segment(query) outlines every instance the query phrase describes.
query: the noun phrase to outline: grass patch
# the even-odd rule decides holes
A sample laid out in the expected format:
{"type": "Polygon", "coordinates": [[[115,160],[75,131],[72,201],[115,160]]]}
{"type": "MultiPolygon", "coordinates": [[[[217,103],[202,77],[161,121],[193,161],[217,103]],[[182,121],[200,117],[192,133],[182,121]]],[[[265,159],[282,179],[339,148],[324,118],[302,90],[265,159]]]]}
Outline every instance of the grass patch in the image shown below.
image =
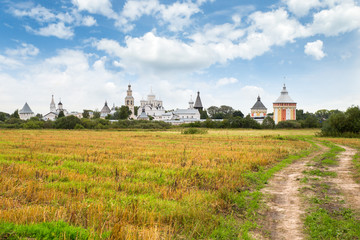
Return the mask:
{"type": "Polygon", "coordinates": [[[183,134],[207,134],[208,132],[208,130],[207,129],[193,128],[186,128],[188,129],[184,129],[180,132],[183,134]]]}
{"type": "Polygon", "coordinates": [[[323,171],[319,169],[317,169],[313,170],[305,171],[302,173],[314,176],[325,177],[327,176],[332,177],[336,177],[337,175],[337,173],[336,172],[328,171],[323,171]]]}
{"type": "Polygon", "coordinates": [[[327,141],[322,142],[331,149],[330,150],[315,160],[316,164],[313,165],[316,169],[303,172],[306,174],[319,177],[317,181],[311,178],[309,178],[308,184],[312,186],[312,191],[315,195],[308,199],[311,207],[308,209],[308,213],[305,219],[305,229],[310,239],[359,239],[360,233],[360,222],[351,209],[345,208],[344,205],[344,200],[339,196],[340,192],[332,185],[326,181],[326,177],[336,177],[336,172],[326,171],[323,170],[325,166],[333,165],[337,165],[337,154],[345,150],[327,141]]]}
{"type": "Polygon", "coordinates": [[[306,217],[305,222],[306,229],[309,233],[310,239],[359,239],[360,233],[360,222],[354,218],[353,212],[349,209],[343,208],[341,210],[330,212],[322,208],[316,208],[311,214],[306,217]]]}
{"type": "MultiPolygon", "coordinates": [[[[71,240],[93,239],[100,239],[100,236],[90,234],[87,230],[80,227],[71,226],[64,222],[61,221],[57,222],[47,222],[35,224],[23,225],[18,225],[11,223],[4,222],[0,222],[0,239],[6,239],[10,240],[14,239],[47,239],[62,240],[67,239],[71,240]]],[[[105,238],[110,234],[105,234],[101,237],[105,238]]]]}

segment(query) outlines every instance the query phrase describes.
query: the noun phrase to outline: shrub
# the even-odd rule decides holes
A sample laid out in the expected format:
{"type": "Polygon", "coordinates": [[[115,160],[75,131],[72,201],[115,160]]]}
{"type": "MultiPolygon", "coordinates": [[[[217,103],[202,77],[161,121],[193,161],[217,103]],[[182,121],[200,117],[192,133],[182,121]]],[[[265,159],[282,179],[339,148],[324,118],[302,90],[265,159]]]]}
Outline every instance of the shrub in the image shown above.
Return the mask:
{"type": "Polygon", "coordinates": [[[55,128],[60,129],[74,129],[77,124],[81,124],[81,123],[80,119],[76,117],[71,115],[72,116],[70,116],[59,118],[55,121],[55,128]]]}
{"type": "Polygon", "coordinates": [[[205,129],[192,128],[188,128],[188,129],[181,130],[183,131],[180,133],[185,134],[206,134],[208,131],[205,129]]]}

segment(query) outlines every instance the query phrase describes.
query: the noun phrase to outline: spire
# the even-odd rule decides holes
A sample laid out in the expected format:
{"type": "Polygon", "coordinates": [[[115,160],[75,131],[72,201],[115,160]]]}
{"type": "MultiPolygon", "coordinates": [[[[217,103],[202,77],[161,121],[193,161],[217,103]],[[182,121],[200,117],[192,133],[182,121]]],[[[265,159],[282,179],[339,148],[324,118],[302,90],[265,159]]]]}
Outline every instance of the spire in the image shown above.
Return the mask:
{"type": "Polygon", "coordinates": [[[52,99],[50,105],[50,112],[56,112],[56,106],[54,100],[54,95],[52,95],[52,99]]]}
{"type": "Polygon", "coordinates": [[[286,90],[286,86],[284,83],[283,88],[281,92],[281,95],[279,97],[274,103],[295,103],[291,98],[288,93],[287,88],[286,90]]]}
{"type": "Polygon", "coordinates": [[[197,95],[197,96],[194,107],[195,109],[202,110],[203,108],[202,103],[200,97],[200,93],[198,90],[197,95]]]}
{"type": "Polygon", "coordinates": [[[267,110],[267,109],[261,101],[261,99],[259,95],[258,94],[257,101],[251,109],[252,110],[267,110]]]}
{"type": "Polygon", "coordinates": [[[194,108],[193,104],[194,106],[194,103],[192,99],[192,95],[191,95],[189,103],[189,109],[193,109],[194,108]]]}

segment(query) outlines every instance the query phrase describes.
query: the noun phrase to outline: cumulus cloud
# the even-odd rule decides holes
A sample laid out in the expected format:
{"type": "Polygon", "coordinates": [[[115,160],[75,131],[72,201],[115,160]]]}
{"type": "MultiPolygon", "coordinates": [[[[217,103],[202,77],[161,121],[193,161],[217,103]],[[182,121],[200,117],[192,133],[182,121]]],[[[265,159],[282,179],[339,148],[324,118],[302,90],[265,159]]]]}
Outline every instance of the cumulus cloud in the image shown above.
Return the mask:
{"type": "Polygon", "coordinates": [[[324,34],[326,36],[335,36],[339,34],[349,32],[360,28],[360,7],[352,3],[344,3],[335,6],[329,9],[322,10],[319,12],[314,14],[313,19],[313,23],[308,26],[310,30],[312,35],[320,34],[324,34]]]}
{"type": "Polygon", "coordinates": [[[283,0],[287,5],[290,11],[296,15],[300,17],[307,15],[310,9],[321,6],[321,2],[318,0],[283,0]]]}
{"type": "Polygon", "coordinates": [[[133,22],[141,18],[142,16],[147,15],[154,16],[161,24],[168,25],[168,29],[175,32],[180,31],[191,24],[191,17],[195,14],[201,12],[199,7],[208,0],[199,0],[194,2],[190,1],[185,1],[181,2],[177,1],[172,4],[166,5],[167,4],[162,4],[157,0],[128,0],[125,4],[122,11],[119,15],[116,24],[118,26],[125,32],[131,31],[134,27],[133,22]]]}
{"type": "Polygon", "coordinates": [[[305,51],[304,49],[305,54],[310,55],[308,56],[312,56],[317,60],[321,60],[326,55],[323,51],[323,43],[321,40],[317,40],[313,42],[308,42],[305,46],[305,51]]]}
{"type": "MultiPolygon", "coordinates": [[[[122,98],[126,96],[122,92],[122,88],[125,92],[127,82],[123,78],[122,74],[117,72],[112,72],[104,67],[104,63],[108,60],[103,57],[98,58],[92,63],[89,55],[80,50],[62,49],[54,56],[34,63],[26,62],[26,68],[18,68],[17,74],[7,75],[4,71],[0,71],[0,82],[8,83],[0,88],[0,101],[10,103],[1,110],[8,112],[12,112],[16,109],[22,107],[27,100],[34,112],[45,114],[49,111],[48,107],[53,93],[57,99],[61,98],[65,108],[72,111],[81,111],[85,108],[92,109],[101,108],[105,100],[104,95],[109,102],[115,102],[117,106],[122,104],[122,98]]],[[[7,57],[0,55],[0,70],[6,64],[6,71],[11,66],[23,64],[23,62],[15,61],[7,57]]]]}
{"type": "Polygon", "coordinates": [[[238,81],[238,79],[231,77],[229,78],[222,78],[217,81],[216,86],[218,87],[227,85],[237,83],[238,81]]]}
{"type": "Polygon", "coordinates": [[[22,43],[21,46],[15,49],[6,49],[5,53],[8,55],[15,57],[27,58],[31,56],[35,56],[38,55],[39,51],[39,49],[33,45],[32,44],[22,43]]]}
{"type": "Polygon", "coordinates": [[[165,22],[165,23],[169,23],[169,30],[174,31],[179,31],[183,30],[183,28],[190,25],[191,23],[191,16],[199,12],[200,12],[199,6],[196,4],[189,2],[175,2],[175,3],[169,6],[164,6],[163,4],[160,11],[161,15],[161,20],[165,22]]]}
{"type": "Polygon", "coordinates": [[[56,12],[46,8],[40,5],[35,6],[35,7],[31,4],[27,4],[23,5],[15,5],[10,8],[10,12],[15,16],[20,17],[27,17],[35,20],[39,23],[41,27],[37,29],[36,27],[25,26],[26,30],[35,34],[43,36],[54,36],[63,39],[71,39],[74,35],[74,27],[79,26],[85,26],[89,27],[95,25],[96,25],[96,20],[91,16],[83,16],[77,11],[73,9],[69,11],[63,12],[56,12]]]}
{"type": "Polygon", "coordinates": [[[41,6],[42,5],[36,5],[38,6],[27,8],[13,8],[15,7],[10,8],[10,10],[12,13],[14,15],[18,17],[29,17],[34,19],[38,21],[39,22],[46,22],[53,21],[56,19],[56,15],[46,8],[41,6]]]}
{"type": "Polygon", "coordinates": [[[48,26],[44,27],[41,28],[37,30],[32,28],[29,26],[26,27],[27,31],[31,32],[38,35],[45,36],[53,36],[62,39],[70,39],[74,36],[74,32],[72,28],[68,26],[64,26],[66,25],[62,22],[57,23],[49,24],[48,26]]]}
{"type": "Polygon", "coordinates": [[[23,66],[23,64],[19,61],[10,57],[4,56],[5,55],[0,55],[0,70],[7,69],[14,69],[23,66]]]}
{"type": "Polygon", "coordinates": [[[94,43],[98,50],[103,50],[110,54],[120,58],[119,63],[130,71],[141,71],[146,72],[150,70],[159,72],[180,71],[190,72],[205,68],[213,64],[216,58],[213,52],[201,45],[190,45],[175,39],[168,39],[164,37],[155,36],[151,31],[142,37],[138,38],[127,37],[125,43],[124,47],[114,40],[103,39],[94,43]]]}
{"type": "Polygon", "coordinates": [[[87,11],[90,13],[92,13],[101,14],[110,18],[113,18],[117,15],[113,12],[112,7],[112,5],[110,1],[111,0],[72,0],[72,3],[76,6],[77,6],[80,11],[87,11]]]}
{"type": "Polygon", "coordinates": [[[91,16],[85,16],[82,20],[82,25],[89,27],[92,26],[96,25],[96,20],[91,16]]]}

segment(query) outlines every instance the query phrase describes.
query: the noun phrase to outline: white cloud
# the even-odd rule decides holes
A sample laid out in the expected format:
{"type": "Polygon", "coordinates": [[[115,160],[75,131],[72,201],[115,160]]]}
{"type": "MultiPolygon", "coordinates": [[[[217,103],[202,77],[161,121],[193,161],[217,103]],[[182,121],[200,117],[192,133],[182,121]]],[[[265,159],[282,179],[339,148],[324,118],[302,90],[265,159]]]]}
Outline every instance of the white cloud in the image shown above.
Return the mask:
{"type": "Polygon", "coordinates": [[[10,58],[6,56],[0,55],[0,70],[7,69],[14,69],[23,66],[23,64],[17,60],[10,58]]]}
{"type": "Polygon", "coordinates": [[[101,14],[110,18],[114,18],[115,16],[115,14],[112,9],[112,5],[110,1],[111,0],[72,0],[72,3],[76,6],[77,6],[80,11],[87,11],[90,13],[92,13],[101,14]]]}
{"type": "Polygon", "coordinates": [[[195,44],[191,45],[187,44],[175,39],[169,39],[162,37],[155,36],[151,31],[142,37],[138,38],[127,37],[125,42],[126,46],[122,48],[119,43],[113,40],[103,39],[95,43],[98,50],[103,50],[110,54],[111,54],[120,58],[119,63],[127,69],[125,70],[147,73],[148,71],[163,72],[181,71],[188,72],[195,71],[209,66],[216,61],[216,57],[212,51],[204,46],[195,44]]]}
{"type": "Polygon", "coordinates": [[[35,34],[43,36],[52,36],[63,39],[70,39],[74,36],[74,32],[72,28],[68,26],[64,26],[66,25],[62,22],[58,22],[60,23],[49,24],[48,26],[37,29],[39,30],[33,29],[29,26],[26,27],[27,30],[34,33],[35,34]]]}
{"type": "Polygon", "coordinates": [[[230,78],[222,78],[217,81],[216,86],[218,87],[227,85],[237,83],[238,81],[238,79],[232,77],[230,78]]]}
{"type": "Polygon", "coordinates": [[[82,25],[89,27],[92,26],[96,25],[96,20],[91,16],[85,16],[82,20],[82,25]]]}
{"type": "Polygon", "coordinates": [[[174,31],[174,32],[183,30],[183,28],[190,25],[191,23],[191,16],[201,11],[198,6],[198,5],[190,2],[176,2],[170,6],[166,6],[162,5],[161,11],[161,20],[165,22],[165,23],[169,23],[169,30],[174,31]]]}
{"type": "Polygon", "coordinates": [[[312,56],[317,60],[321,60],[324,56],[325,58],[325,54],[323,51],[323,43],[321,40],[317,40],[313,42],[308,42],[305,46],[305,51],[304,49],[305,54],[312,56]]]}
{"type": "Polygon", "coordinates": [[[308,26],[313,36],[314,35],[319,34],[323,34],[326,36],[334,36],[338,35],[342,33],[349,32],[360,28],[360,7],[355,5],[352,3],[345,3],[337,5],[330,9],[323,10],[319,12],[314,14],[314,18],[313,23],[308,26]]]}
{"type": "Polygon", "coordinates": [[[181,31],[192,23],[191,17],[195,14],[201,11],[199,8],[203,3],[207,2],[207,0],[199,0],[195,2],[190,1],[177,1],[170,5],[162,4],[157,0],[128,0],[125,4],[122,11],[118,17],[116,22],[116,26],[119,26],[122,30],[126,32],[131,31],[134,27],[133,22],[139,19],[144,15],[153,16],[163,24],[167,24],[169,30],[174,32],[181,31]]]}
{"type": "Polygon", "coordinates": [[[35,19],[39,22],[46,22],[53,21],[56,19],[56,15],[46,8],[43,7],[39,5],[36,6],[36,7],[21,9],[11,8],[10,10],[13,14],[14,15],[18,17],[29,17],[35,19]]]}
{"type": "Polygon", "coordinates": [[[239,41],[245,34],[245,30],[243,29],[237,28],[237,24],[235,24],[225,23],[225,24],[213,26],[211,25],[206,25],[203,30],[204,31],[193,34],[193,35],[189,37],[196,42],[200,44],[215,43],[230,41],[239,41]]]}
{"type": "Polygon", "coordinates": [[[10,8],[10,12],[15,16],[20,17],[28,17],[33,19],[40,23],[40,27],[41,26],[47,25],[38,29],[28,26],[24,27],[29,31],[38,35],[47,36],[54,36],[63,39],[70,39],[74,36],[74,32],[73,28],[77,26],[85,26],[90,27],[96,24],[96,20],[91,16],[85,16],[81,15],[78,11],[74,9],[68,10],[65,12],[56,13],[56,12],[48,9],[38,4],[35,8],[30,4],[20,5],[22,4],[10,8]]]}
{"type": "Polygon", "coordinates": [[[20,45],[22,46],[15,49],[6,49],[5,53],[8,55],[16,57],[19,57],[26,58],[30,56],[34,56],[38,55],[39,51],[39,49],[33,45],[31,44],[23,43],[20,45]]]}
{"type": "Polygon", "coordinates": [[[16,64],[23,64],[16,61],[12,61],[8,58],[0,55],[0,78],[0,82],[5,82],[8,84],[3,84],[0,90],[0,102],[10,103],[3,106],[1,111],[12,112],[16,109],[22,107],[26,100],[34,112],[45,114],[49,111],[49,104],[51,99],[51,95],[54,94],[56,99],[61,98],[65,108],[72,111],[82,111],[82,109],[101,109],[105,100],[105,96],[109,103],[115,102],[117,106],[121,105],[125,96],[122,92],[122,89],[126,89],[127,81],[123,80],[122,74],[110,71],[104,67],[105,57],[97,58],[93,64],[90,62],[90,56],[82,51],[66,49],[58,50],[58,54],[52,57],[36,63],[26,62],[26,68],[18,68],[17,73],[9,75],[3,72],[16,64]],[[4,71],[1,70],[5,63],[6,65],[4,71]]]}
{"type": "Polygon", "coordinates": [[[283,0],[287,5],[290,11],[294,13],[296,15],[300,17],[307,15],[310,9],[315,8],[321,6],[321,4],[319,0],[283,0]]]}

